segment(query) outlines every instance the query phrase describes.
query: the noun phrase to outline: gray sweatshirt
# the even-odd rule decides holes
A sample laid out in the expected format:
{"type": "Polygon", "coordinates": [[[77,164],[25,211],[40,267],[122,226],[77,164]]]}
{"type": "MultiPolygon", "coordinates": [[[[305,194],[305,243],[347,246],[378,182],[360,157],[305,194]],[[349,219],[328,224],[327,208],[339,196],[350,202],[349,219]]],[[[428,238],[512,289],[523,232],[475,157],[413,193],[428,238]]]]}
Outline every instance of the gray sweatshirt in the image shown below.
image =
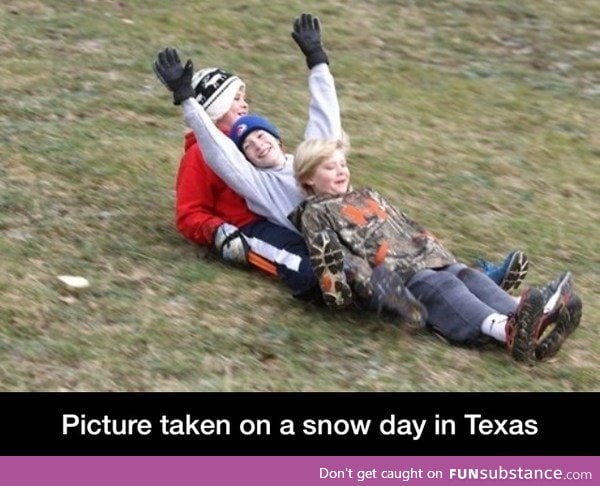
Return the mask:
{"type": "MultiPolygon", "coordinates": [[[[251,164],[237,148],[233,141],[218,129],[199,103],[193,98],[189,98],[182,103],[186,123],[193,131],[202,149],[205,161],[226,184],[243,197],[251,210],[275,223],[299,233],[288,218],[289,213],[306,198],[295,180],[293,168],[293,156],[287,153],[285,164],[280,169],[260,169],[251,164]]],[[[309,116],[305,132],[305,139],[319,138],[324,139],[339,139],[342,135],[340,111],[333,77],[327,64],[323,63],[311,68],[308,79],[310,95],[309,116]]]]}

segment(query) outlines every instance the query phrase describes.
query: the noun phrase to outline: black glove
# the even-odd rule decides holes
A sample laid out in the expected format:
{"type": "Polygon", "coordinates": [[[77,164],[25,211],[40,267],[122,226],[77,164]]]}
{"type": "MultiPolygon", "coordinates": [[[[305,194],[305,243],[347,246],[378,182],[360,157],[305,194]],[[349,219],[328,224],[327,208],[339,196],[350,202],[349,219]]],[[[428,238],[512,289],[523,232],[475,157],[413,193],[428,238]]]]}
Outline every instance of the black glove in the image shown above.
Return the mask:
{"type": "Polygon", "coordinates": [[[155,73],[159,79],[173,94],[174,105],[179,105],[185,100],[191,97],[196,97],[195,92],[192,86],[193,66],[191,60],[188,60],[184,68],[182,65],[176,50],[173,48],[166,48],[158,54],[157,58],[154,62],[153,67],[155,73]]]}
{"type": "Polygon", "coordinates": [[[318,17],[313,18],[311,14],[304,14],[296,18],[293,25],[293,31],[291,35],[306,57],[306,62],[309,69],[319,64],[323,63],[330,64],[324,49],[321,38],[320,25],[318,17]]]}
{"type": "Polygon", "coordinates": [[[418,329],[424,327],[427,319],[427,311],[425,307],[406,287],[400,274],[398,271],[393,271],[381,265],[373,270],[369,283],[370,290],[372,293],[372,298],[370,306],[379,313],[385,310],[399,316],[404,324],[413,329],[418,329]]]}

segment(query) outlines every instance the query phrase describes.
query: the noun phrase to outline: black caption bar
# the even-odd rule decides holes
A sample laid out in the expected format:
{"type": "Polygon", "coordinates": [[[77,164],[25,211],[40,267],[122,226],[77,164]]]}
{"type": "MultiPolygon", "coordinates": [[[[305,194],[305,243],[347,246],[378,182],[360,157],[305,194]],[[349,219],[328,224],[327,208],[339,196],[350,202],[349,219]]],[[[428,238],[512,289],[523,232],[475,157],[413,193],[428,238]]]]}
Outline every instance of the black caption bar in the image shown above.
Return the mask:
{"type": "Polygon", "coordinates": [[[581,440],[598,428],[599,393],[5,393],[0,395],[3,425],[0,455],[250,455],[371,455],[598,455],[600,448],[597,440],[581,440]]]}

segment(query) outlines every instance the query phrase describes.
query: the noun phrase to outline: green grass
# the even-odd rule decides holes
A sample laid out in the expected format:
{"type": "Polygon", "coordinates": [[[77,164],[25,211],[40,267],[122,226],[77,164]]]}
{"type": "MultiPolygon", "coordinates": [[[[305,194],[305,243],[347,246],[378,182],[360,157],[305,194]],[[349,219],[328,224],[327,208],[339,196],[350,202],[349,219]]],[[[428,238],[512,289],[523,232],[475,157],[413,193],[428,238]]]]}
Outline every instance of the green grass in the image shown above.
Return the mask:
{"type": "Polygon", "coordinates": [[[108,1],[7,0],[0,5],[0,387],[4,391],[74,390],[165,391],[275,390],[458,391],[599,391],[600,258],[599,31],[600,6],[598,2],[436,0],[345,2],[180,1],[108,1]],[[582,325],[553,360],[528,370],[515,364],[501,348],[472,349],[449,346],[426,332],[411,334],[389,320],[365,313],[335,313],[296,302],[283,285],[244,269],[229,267],[182,239],[173,226],[174,180],[182,148],[183,123],[178,109],[150,70],[158,50],[172,44],[199,66],[219,65],[240,74],[247,81],[253,110],[267,115],[279,125],[291,150],[301,140],[308,101],[304,60],[289,35],[292,19],[305,10],[320,16],[342,107],[344,126],[353,144],[351,159],[354,186],[373,186],[435,233],[460,257],[468,262],[481,255],[498,260],[510,249],[524,248],[533,263],[528,282],[539,285],[570,268],[584,302],[582,325]],[[56,278],[63,273],[89,278],[91,286],[74,294],[64,290],[56,278]]]}

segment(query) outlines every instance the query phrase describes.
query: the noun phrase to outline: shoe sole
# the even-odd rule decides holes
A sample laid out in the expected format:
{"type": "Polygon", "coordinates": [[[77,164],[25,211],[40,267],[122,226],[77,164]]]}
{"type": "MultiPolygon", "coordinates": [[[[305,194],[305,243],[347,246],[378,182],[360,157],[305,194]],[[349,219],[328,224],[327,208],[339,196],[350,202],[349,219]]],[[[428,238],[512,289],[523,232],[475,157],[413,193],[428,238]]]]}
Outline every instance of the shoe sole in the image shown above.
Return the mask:
{"type": "Polygon", "coordinates": [[[526,255],[522,251],[517,251],[511,259],[508,270],[505,274],[500,285],[503,290],[510,292],[517,289],[525,279],[528,271],[529,262],[526,255]]]}
{"type": "Polygon", "coordinates": [[[542,315],[543,307],[543,297],[541,293],[538,289],[530,288],[527,295],[522,295],[526,300],[520,306],[518,310],[517,321],[515,325],[515,332],[510,351],[512,357],[517,361],[526,364],[532,364],[535,360],[536,327],[542,315]]]}
{"type": "Polygon", "coordinates": [[[352,300],[352,292],[348,284],[344,281],[345,277],[343,267],[344,263],[343,258],[343,252],[340,246],[335,244],[333,240],[321,232],[314,239],[310,246],[310,261],[321,288],[323,294],[323,298],[327,305],[340,307],[350,304],[352,300]]]}
{"type": "Polygon", "coordinates": [[[571,294],[573,286],[573,278],[571,272],[566,272],[562,277],[553,292],[549,295],[543,293],[545,301],[545,311],[549,312],[557,306],[561,299],[564,299],[564,295],[571,294]],[[550,306],[551,302],[550,302],[558,292],[558,298],[549,309],[546,309],[550,306]]]}
{"type": "MultiPolygon", "coordinates": [[[[582,314],[582,300],[576,295],[572,295],[569,301],[560,309],[553,328],[537,344],[535,350],[535,355],[537,360],[542,361],[554,357],[561,348],[563,344],[570,335],[579,325],[582,314]]],[[[537,334],[540,335],[547,329],[541,329],[537,334]]]]}

